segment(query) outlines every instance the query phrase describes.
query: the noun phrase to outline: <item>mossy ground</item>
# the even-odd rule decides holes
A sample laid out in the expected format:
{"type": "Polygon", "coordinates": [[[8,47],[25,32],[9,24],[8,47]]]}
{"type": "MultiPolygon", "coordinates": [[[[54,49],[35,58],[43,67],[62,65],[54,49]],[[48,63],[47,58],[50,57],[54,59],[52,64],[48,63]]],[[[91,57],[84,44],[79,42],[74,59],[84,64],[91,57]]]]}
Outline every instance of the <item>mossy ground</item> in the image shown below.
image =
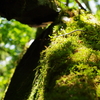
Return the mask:
{"type": "Polygon", "coordinates": [[[36,76],[34,80],[34,84],[32,93],[30,97],[30,100],[100,100],[100,25],[93,15],[89,14],[85,14],[84,11],[82,14],[74,16],[73,18],[70,18],[69,22],[61,24],[63,26],[59,25],[54,27],[54,33],[52,37],[51,35],[51,42],[50,46],[45,49],[41,54],[40,64],[37,71],[36,76]],[[83,30],[84,31],[77,31],[65,36],[58,36],[60,35],[71,32],[71,31],[78,29],[83,30]]]}

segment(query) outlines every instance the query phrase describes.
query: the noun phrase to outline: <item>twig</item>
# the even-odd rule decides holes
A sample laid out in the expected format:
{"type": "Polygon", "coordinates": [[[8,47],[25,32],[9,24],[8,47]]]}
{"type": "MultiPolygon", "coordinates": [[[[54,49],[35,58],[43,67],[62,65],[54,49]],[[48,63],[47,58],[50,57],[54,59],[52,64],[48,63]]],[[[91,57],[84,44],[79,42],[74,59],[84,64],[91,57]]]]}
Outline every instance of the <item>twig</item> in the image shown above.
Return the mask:
{"type": "Polygon", "coordinates": [[[83,31],[84,33],[84,30],[76,29],[78,30],[75,30],[71,32],[67,33],[57,36],[56,37],[69,35],[69,34],[73,33],[77,31],[83,31]]]}
{"type": "Polygon", "coordinates": [[[81,8],[82,9],[86,11],[86,10],[81,4],[78,0],[75,0],[81,8]]]}

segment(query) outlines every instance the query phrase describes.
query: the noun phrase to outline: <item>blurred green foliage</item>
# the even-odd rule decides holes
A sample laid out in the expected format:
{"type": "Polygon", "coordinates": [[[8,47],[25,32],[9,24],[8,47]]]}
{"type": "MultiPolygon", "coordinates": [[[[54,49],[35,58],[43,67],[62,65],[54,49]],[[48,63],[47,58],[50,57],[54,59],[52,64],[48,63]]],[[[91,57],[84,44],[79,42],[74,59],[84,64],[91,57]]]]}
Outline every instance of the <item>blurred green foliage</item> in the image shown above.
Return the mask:
{"type": "Polygon", "coordinates": [[[0,100],[3,94],[4,96],[4,91],[7,86],[9,82],[9,79],[13,73],[15,67],[18,61],[18,59],[20,59],[27,49],[27,47],[26,43],[33,39],[34,39],[36,30],[35,28],[30,28],[29,26],[25,25],[22,24],[14,20],[8,21],[4,18],[1,18],[0,16],[0,100]]]}

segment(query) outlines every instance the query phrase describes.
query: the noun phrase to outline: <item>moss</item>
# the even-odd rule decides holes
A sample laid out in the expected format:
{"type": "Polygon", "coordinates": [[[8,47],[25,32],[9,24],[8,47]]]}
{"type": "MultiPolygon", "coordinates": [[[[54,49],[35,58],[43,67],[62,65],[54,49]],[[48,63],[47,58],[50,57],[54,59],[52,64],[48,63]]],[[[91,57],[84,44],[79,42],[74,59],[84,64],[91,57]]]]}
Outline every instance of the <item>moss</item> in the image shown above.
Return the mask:
{"type": "Polygon", "coordinates": [[[81,13],[83,14],[75,16],[69,20],[71,21],[66,23],[67,26],[66,29],[57,30],[60,28],[56,28],[60,26],[55,26],[54,29],[54,34],[51,38],[51,43],[41,54],[41,56],[39,68],[41,68],[36,71],[40,70],[38,71],[40,72],[35,75],[38,77],[36,77],[33,88],[34,93],[32,92],[33,93],[31,97],[35,100],[99,100],[100,98],[100,50],[100,26],[99,22],[97,22],[93,15],[89,14],[81,13]],[[80,29],[85,31],[77,31],[70,34],[66,36],[58,36],[62,34],[68,33],[76,29],[80,29]]]}

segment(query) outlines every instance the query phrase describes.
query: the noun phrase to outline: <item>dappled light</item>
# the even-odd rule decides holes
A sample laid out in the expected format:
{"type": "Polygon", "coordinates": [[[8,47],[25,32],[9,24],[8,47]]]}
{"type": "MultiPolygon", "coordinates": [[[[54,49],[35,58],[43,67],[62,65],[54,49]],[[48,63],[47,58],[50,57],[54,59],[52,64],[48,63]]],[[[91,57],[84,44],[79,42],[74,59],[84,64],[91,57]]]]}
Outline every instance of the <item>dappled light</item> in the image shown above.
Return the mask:
{"type": "Polygon", "coordinates": [[[31,40],[29,39],[34,39],[35,37],[35,33],[36,29],[33,29],[26,25],[24,25],[14,20],[8,21],[4,18],[0,17],[0,100],[3,94],[4,96],[4,91],[6,88],[10,80],[9,79],[12,75],[14,71],[15,67],[18,62],[18,59],[21,59],[22,55],[26,52],[23,50],[26,50],[25,44],[29,41],[31,40]]]}

